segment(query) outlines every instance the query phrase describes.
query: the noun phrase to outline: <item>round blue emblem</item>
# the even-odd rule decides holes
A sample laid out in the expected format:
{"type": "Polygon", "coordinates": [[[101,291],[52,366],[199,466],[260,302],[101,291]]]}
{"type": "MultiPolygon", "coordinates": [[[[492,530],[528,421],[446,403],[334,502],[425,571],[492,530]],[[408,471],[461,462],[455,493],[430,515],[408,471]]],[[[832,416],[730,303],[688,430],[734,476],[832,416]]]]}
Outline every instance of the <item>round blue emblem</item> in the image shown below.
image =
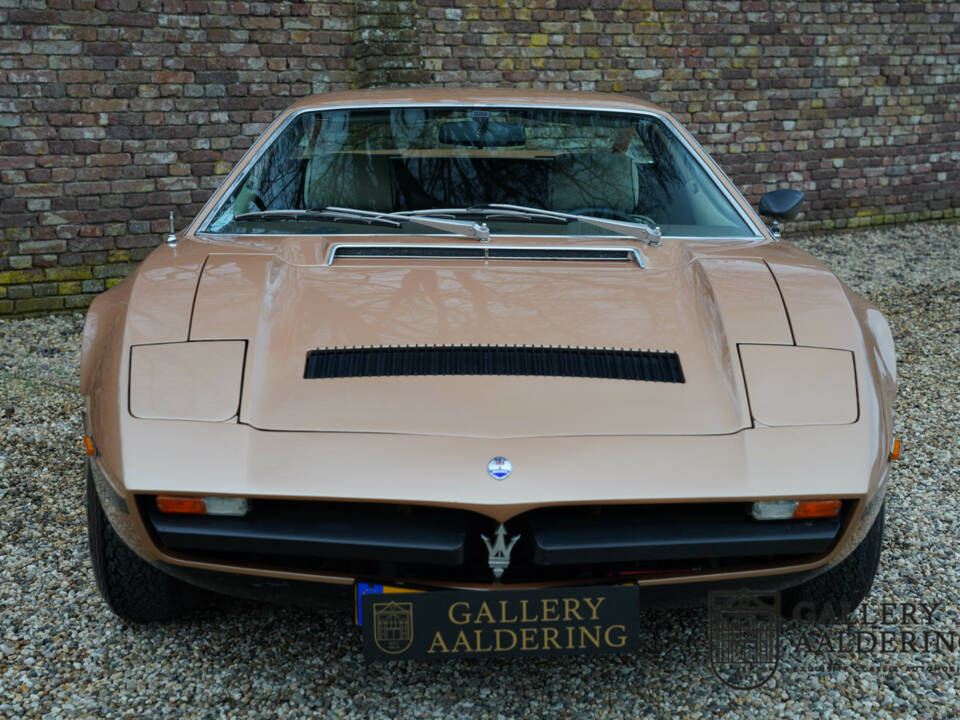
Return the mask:
{"type": "Polygon", "coordinates": [[[497,480],[502,480],[508,477],[512,472],[512,464],[506,457],[498,456],[490,460],[487,467],[488,472],[490,476],[497,480]]]}

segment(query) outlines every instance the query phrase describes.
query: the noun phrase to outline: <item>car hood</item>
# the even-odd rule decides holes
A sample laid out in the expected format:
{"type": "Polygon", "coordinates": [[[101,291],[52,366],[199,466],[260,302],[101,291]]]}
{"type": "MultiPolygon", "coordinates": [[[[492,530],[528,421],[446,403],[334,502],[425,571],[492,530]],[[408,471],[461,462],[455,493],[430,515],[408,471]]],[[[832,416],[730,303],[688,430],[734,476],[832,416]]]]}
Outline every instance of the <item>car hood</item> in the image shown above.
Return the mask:
{"type": "Polygon", "coordinates": [[[730,434],[751,425],[736,343],[793,343],[778,288],[765,262],[755,257],[697,257],[679,242],[648,250],[645,270],[630,262],[380,259],[352,258],[329,265],[294,252],[218,253],[209,255],[198,283],[189,339],[244,339],[248,341],[239,420],[264,430],[393,433],[474,437],[730,434]],[[307,352],[316,349],[461,345],[607,348],[677,352],[683,372],[683,383],[573,377],[449,375],[304,379],[307,352]]]}

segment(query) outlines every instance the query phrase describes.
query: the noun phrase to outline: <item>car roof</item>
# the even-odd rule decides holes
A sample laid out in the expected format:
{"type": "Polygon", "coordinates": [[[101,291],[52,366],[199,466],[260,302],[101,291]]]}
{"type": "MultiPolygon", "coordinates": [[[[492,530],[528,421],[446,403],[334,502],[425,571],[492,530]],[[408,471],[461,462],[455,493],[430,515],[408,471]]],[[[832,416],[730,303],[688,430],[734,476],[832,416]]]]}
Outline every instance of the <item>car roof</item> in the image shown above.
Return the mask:
{"type": "Polygon", "coordinates": [[[414,88],[356,90],[326,93],[304,97],[291,106],[291,110],[349,105],[354,106],[390,104],[455,104],[473,105],[477,104],[535,106],[551,106],[607,110],[650,111],[668,115],[666,111],[656,105],[624,95],[590,92],[501,88],[414,88]]]}

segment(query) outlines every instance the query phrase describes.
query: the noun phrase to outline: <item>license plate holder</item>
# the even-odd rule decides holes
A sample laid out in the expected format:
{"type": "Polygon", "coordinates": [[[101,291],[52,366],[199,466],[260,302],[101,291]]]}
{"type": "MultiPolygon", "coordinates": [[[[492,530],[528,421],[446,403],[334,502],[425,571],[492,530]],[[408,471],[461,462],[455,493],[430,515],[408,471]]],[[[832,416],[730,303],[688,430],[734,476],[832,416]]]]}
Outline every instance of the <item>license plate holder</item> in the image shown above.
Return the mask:
{"type": "Polygon", "coordinates": [[[639,613],[637,587],[633,585],[571,587],[481,591],[459,590],[426,591],[358,583],[356,597],[358,623],[362,624],[364,657],[370,660],[412,659],[439,659],[457,657],[555,655],[611,653],[623,654],[635,651],[639,644],[639,613]]]}

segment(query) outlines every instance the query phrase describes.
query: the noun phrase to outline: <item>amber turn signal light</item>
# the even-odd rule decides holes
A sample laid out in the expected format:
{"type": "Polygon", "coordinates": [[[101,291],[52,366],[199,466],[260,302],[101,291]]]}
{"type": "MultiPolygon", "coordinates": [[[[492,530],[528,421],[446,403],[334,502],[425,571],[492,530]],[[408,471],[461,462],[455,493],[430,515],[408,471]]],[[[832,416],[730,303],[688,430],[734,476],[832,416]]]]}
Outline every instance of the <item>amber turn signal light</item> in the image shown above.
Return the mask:
{"type": "Polygon", "coordinates": [[[899,438],[894,438],[893,445],[890,454],[890,460],[899,460],[901,453],[901,442],[899,438]]]}
{"type": "Polygon", "coordinates": [[[822,501],[799,502],[793,514],[794,519],[833,517],[839,514],[841,507],[841,500],[824,500],[822,501]]]}
{"type": "Polygon", "coordinates": [[[206,506],[203,498],[183,497],[159,495],[156,498],[157,509],[161,512],[166,513],[189,514],[195,514],[206,515],[206,506]]]}
{"type": "Polygon", "coordinates": [[[759,501],[753,503],[751,512],[754,519],[759,520],[779,520],[833,517],[839,514],[841,507],[841,501],[836,499],[830,500],[806,501],[759,501]]]}
{"type": "Polygon", "coordinates": [[[247,500],[243,498],[211,496],[202,498],[181,496],[158,495],[155,500],[158,511],[166,513],[193,514],[220,516],[232,516],[241,517],[247,514],[249,507],[247,500]]]}
{"type": "Polygon", "coordinates": [[[86,454],[89,456],[97,456],[97,450],[92,438],[86,434],[83,439],[86,454]]]}

